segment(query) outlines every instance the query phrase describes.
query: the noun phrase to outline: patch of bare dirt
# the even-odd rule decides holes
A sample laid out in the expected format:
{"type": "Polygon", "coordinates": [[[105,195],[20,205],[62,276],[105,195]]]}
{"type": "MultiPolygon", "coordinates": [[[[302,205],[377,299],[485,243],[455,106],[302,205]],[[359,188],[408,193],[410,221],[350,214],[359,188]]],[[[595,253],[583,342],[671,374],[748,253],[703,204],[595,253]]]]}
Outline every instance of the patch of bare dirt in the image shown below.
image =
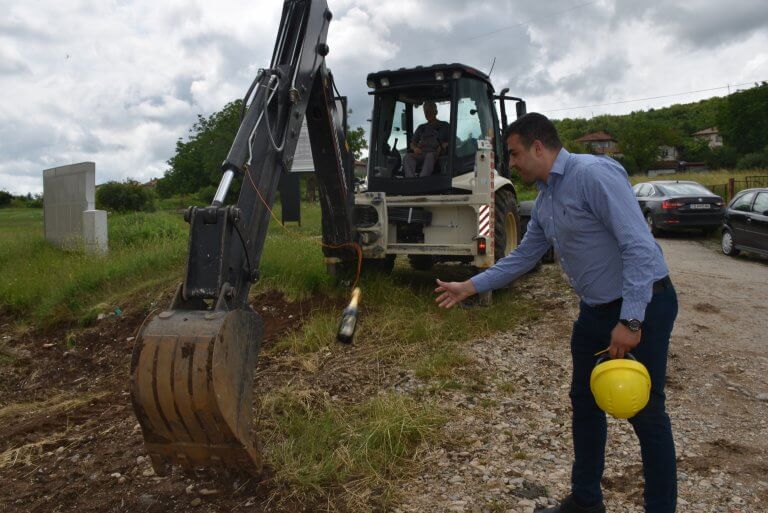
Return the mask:
{"type": "MultiPolygon", "coordinates": [[[[135,335],[146,314],[145,308],[126,309],[118,316],[111,316],[86,329],[74,331],[70,326],[3,335],[11,358],[0,364],[0,379],[3,394],[0,401],[0,482],[0,511],[35,512],[79,511],[84,512],[138,511],[143,512],[182,512],[198,507],[203,511],[275,511],[266,500],[277,495],[285,496],[278,511],[314,511],[314,505],[290,501],[291,492],[278,490],[267,468],[260,480],[229,476],[199,475],[193,479],[179,471],[162,478],[154,475],[144,449],[142,437],[131,407],[128,386],[129,366],[135,335]]],[[[319,296],[298,302],[289,302],[279,292],[269,292],[254,298],[252,305],[265,321],[265,335],[262,347],[269,347],[292,330],[299,328],[313,311],[319,308],[339,308],[338,301],[319,296]]],[[[281,364],[269,369],[269,356],[259,360],[259,371],[267,386],[295,377],[301,371],[294,366],[281,364]]],[[[3,332],[9,333],[10,322],[6,319],[3,332]]]]}

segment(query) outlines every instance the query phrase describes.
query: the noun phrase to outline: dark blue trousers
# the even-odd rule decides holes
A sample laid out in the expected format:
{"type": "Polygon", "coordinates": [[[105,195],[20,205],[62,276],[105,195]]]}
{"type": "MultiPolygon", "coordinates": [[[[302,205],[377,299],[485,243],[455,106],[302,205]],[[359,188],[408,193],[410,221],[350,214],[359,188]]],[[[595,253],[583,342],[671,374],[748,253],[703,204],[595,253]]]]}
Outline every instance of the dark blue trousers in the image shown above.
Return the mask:
{"type": "MultiPolygon", "coordinates": [[[[645,512],[650,513],[670,513],[675,511],[677,491],[676,460],[670,420],[665,410],[665,395],[664,390],[669,340],[678,309],[677,298],[674,288],[671,284],[654,295],[647,308],[642,328],[641,342],[631,353],[647,367],[652,381],[652,389],[649,404],[635,416],[629,419],[640,442],[645,484],[645,512]]],[[[593,308],[582,302],[578,319],[574,324],[571,342],[573,365],[573,376],[570,395],[573,409],[572,429],[575,458],[572,470],[572,493],[576,502],[586,506],[603,502],[600,482],[603,474],[607,428],[605,413],[599,409],[590,390],[590,375],[596,361],[595,353],[609,347],[612,330],[620,319],[620,305],[593,308]]]]}

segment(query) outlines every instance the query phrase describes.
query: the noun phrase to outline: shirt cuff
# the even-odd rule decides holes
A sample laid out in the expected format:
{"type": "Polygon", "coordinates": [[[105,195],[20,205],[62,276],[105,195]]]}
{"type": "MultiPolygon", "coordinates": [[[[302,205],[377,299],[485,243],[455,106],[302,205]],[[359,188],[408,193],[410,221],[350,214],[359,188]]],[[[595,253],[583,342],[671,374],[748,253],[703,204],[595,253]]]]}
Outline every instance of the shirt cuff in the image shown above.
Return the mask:
{"type": "Polygon", "coordinates": [[[482,273],[469,278],[475,288],[478,294],[486,292],[493,288],[490,286],[488,278],[482,273]]]}
{"type": "Polygon", "coordinates": [[[645,312],[648,303],[644,301],[632,301],[625,298],[622,302],[620,317],[620,319],[636,319],[644,322],[645,312]]]}

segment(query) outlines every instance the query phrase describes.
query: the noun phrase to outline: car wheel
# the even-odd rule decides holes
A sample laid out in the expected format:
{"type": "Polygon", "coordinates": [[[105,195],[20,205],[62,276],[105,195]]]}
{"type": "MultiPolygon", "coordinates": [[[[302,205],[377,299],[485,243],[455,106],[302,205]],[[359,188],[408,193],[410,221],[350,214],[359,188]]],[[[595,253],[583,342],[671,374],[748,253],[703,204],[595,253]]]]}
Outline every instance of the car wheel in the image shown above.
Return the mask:
{"type": "Polygon", "coordinates": [[[510,191],[506,189],[501,189],[495,193],[494,252],[495,259],[497,260],[507,255],[517,247],[521,239],[520,220],[515,195],[510,191]]]}
{"type": "Polygon", "coordinates": [[[722,234],[721,245],[722,252],[726,255],[731,256],[737,256],[740,252],[740,250],[736,248],[733,239],[732,233],[728,230],[724,230],[722,234]]]}
{"type": "Polygon", "coordinates": [[[649,210],[645,215],[646,222],[653,236],[657,236],[660,234],[661,230],[657,228],[653,219],[652,214],[649,210]]]}

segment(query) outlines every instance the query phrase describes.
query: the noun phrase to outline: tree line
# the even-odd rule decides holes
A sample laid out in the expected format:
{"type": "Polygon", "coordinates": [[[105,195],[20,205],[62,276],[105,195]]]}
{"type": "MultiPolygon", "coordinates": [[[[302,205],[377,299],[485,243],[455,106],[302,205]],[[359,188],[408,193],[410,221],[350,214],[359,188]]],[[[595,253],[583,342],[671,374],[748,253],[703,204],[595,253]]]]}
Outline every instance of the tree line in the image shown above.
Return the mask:
{"type": "MultiPolygon", "coordinates": [[[[619,158],[630,173],[642,172],[659,159],[659,145],[678,147],[681,160],[706,163],[709,168],[768,168],[768,83],[763,82],[752,88],[736,92],[726,97],[716,97],[689,104],[681,104],[623,115],[602,115],[591,118],[567,118],[554,121],[566,148],[572,151],[588,153],[588,149],[575,140],[591,132],[606,131],[617,139],[623,157],[619,158]],[[693,138],[692,133],[711,127],[717,127],[724,141],[723,147],[710,148],[707,142],[693,138]]],[[[192,194],[203,203],[211,201],[221,178],[220,165],[226,157],[240,124],[242,100],[227,103],[221,110],[207,116],[199,115],[185,139],[179,138],[165,174],[157,181],[156,194],[162,198],[192,194]]],[[[110,182],[96,202],[121,211],[138,200],[141,209],[153,209],[152,201],[137,192],[138,183],[127,183],[121,188],[110,182]]],[[[356,158],[360,159],[361,151],[368,147],[363,126],[348,131],[348,143],[356,158]]],[[[234,202],[242,182],[236,179],[231,186],[227,202],[234,202]]]]}
{"type": "Polygon", "coordinates": [[[0,189],[0,208],[8,207],[23,208],[42,208],[43,204],[42,195],[38,193],[34,195],[30,193],[27,194],[15,195],[5,190],[0,189]]]}
{"type": "Polygon", "coordinates": [[[631,174],[644,171],[659,158],[659,146],[666,145],[678,148],[681,160],[692,162],[705,162],[710,169],[737,167],[743,169],[768,168],[768,83],[762,82],[749,89],[738,91],[725,97],[715,97],[697,102],[635,112],[625,115],[602,115],[591,118],[567,118],[554,121],[565,147],[571,151],[588,152],[587,148],[575,140],[591,132],[606,131],[618,141],[620,151],[624,156],[619,159],[631,174]],[[724,143],[722,147],[710,148],[706,141],[694,138],[694,132],[717,126],[724,143]]]}
{"type": "MultiPolygon", "coordinates": [[[[237,100],[227,104],[223,109],[206,117],[199,115],[197,120],[190,129],[186,141],[179,139],[176,144],[175,154],[168,161],[169,168],[157,184],[157,193],[162,199],[177,195],[195,193],[204,200],[209,201],[213,198],[221,177],[221,165],[227,155],[239,127],[243,100],[237,100]]],[[[362,149],[367,148],[363,126],[348,130],[347,142],[356,159],[360,158],[362,149]]],[[[242,182],[236,178],[230,188],[230,199],[234,200],[242,182]]]]}

